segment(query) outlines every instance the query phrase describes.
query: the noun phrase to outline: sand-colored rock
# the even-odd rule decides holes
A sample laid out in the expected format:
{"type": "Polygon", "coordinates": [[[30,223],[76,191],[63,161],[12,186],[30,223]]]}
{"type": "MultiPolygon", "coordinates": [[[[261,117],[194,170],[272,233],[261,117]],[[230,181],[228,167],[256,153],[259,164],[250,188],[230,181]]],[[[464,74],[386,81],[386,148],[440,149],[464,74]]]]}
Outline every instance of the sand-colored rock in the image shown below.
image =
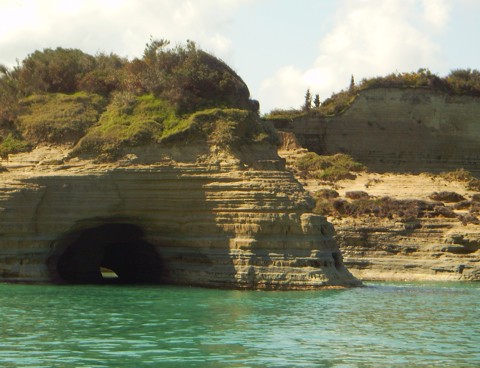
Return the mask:
{"type": "Polygon", "coordinates": [[[442,92],[419,88],[373,88],[361,91],[351,106],[343,113],[337,116],[322,118],[311,117],[295,119],[295,122],[281,121],[274,122],[279,130],[295,132],[296,137],[303,147],[320,154],[348,153],[358,161],[368,166],[371,171],[382,172],[434,172],[449,171],[462,167],[480,176],[480,97],[452,95],[442,92]]]}
{"type": "Polygon", "coordinates": [[[1,164],[7,171],[0,172],[0,282],[101,282],[100,266],[118,270],[131,281],[150,281],[175,284],[233,288],[281,289],[306,289],[359,285],[358,281],[344,267],[339,249],[333,238],[333,229],[324,217],[312,214],[312,200],[292,174],[284,169],[283,163],[271,146],[265,144],[251,145],[232,151],[219,150],[199,142],[186,145],[154,146],[132,149],[116,163],[101,163],[69,157],[70,148],[42,146],[29,153],[13,155],[1,164]]]}
{"type": "MultiPolygon", "coordinates": [[[[408,221],[400,218],[379,218],[372,215],[353,218],[343,216],[327,217],[336,229],[336,239],[343,253],[346,266],[355,276],[363,280],[415,281],[420,280],[442,281],[447,280],[480,280],[480,225],[462,222],[459,218],[448,218],[436,215],[429,218],[428,214],[422,218],[408,221]]],[[[439,176],[428,174],[369,173],[355,173],[355,180],[343,180],[332,183],[300,179],[305,188],[313,194],[321,189],[333,189],[339,193],[339,199],[350,200],[346,197],[348,192],[359,191],[365,192],[370,196],[376,198],[388,197],[399,200],[416,200],[431,201],[430,195],[435,192],[455,192],[470,201],[477,192],[467,189],[465,183],[447,180],[439,176]]],[[[306,153],[306,149],[291,144],[278,152],[287,160],[287,165],[292,163],[298,157],[306,153]]],[[[457,216],[465,215],[468,211],[460,208],[452,210],[457,216]]],[[[281,136],[289,136],[288,141],[292,143],[291,133],[282,133],[281,136]]],[[[455,203],[442,203],[447,207],[454,208],[455,203]]]]}

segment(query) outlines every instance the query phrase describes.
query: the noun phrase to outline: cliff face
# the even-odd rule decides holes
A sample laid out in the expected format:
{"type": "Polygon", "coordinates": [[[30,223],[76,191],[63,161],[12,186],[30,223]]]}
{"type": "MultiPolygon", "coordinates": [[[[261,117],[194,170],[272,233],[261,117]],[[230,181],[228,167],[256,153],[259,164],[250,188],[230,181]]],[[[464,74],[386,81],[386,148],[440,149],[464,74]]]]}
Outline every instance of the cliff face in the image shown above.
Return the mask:
{"type": "Polygon", "coordinates": [[[398,88],[377,88],[361,91],[355,101],[344,113],[334,117],[320,118],[299,118],[290,123],[276,123],[277,129],[293,131],[302,146],[320,154],[347,153],[369,167],[372,171],[431,172],[447,171],[462,167],[476,175],[480,175],[480,152],[478,148],[480,141],[480,98],[476,97],[451,95],[426,89],[398,88]]]}
{"type": "MultiPolygon", "coordinates": [[[[334,238],[338,243],[344,257],[344,263],[354,276],[362,280],[401,281],[429,280],[433,281],[454,280],[480,280],[480,220],[478,213],[480,205],[478,193],[465,183],[430,174],[399,174],[366,172],[368,173],[354,173],[354,178],[331,182],[299,178],[305,188],[313,194],[328,191],[339,196],[329,200],[324,197],[320,197],[316,210],[324,210],[325,206],[356,204],[365,208],[373,203],[372,210],[354,215],[335,213],[329,215],[328,219],[334,226],[336,234],[334,238]],[[454,195],[447,196],[442,201],[430,199],[432,194],[441,192],[454,194],[459,197],[453,203],[454,195]],[[352,193],[363,194],[364,198],[356,202],[352,197],[352,193]],[[418,211],[418,202],[423,203],[424,210],[418,211]],[[408,215],[401,215],[402,211],[408,215]],[[390,214],[384,213],[390,210],[390,214]]],[[[287,167],[293,168],[296,160],[308,151],[300,147],[292,133],[281,133],[283,144],[278,153],[286,159],[287,167]]],[[[298,174],[297,170],[291,170],[298,174]]]]}
{"type": "Polygon", "coordinates": [[[365,217],[360,219],[338,219],[332,220],[337,230],[337,239],[345,258],[345,263],[355,276],[364,280],[390,280],[401,281],[430,280],[434,281],[451,280],[480,280],[479,252],[480,248],[480,229],[478,225],[462,225],[457,219],[441,218],[422,219],[412,222],[404,222],[386,219],[381,219],[365,217]]]}
{"type": "Polygon", "coordinates": [[[339,249],[333,238],[333,226],[322,217],[311,213],[312,200],[289,172],[285,171],[281,161],[269,144],[253,144],[229,152],[219,151],[200,142],[190,142],[188,146],[179,144],[168,146],[156,145],[128,150],[129,154],[114,163],[99,164],[85,159],[69,158],[69,148],[39,146],[32,153],[12,155],[2,165],[5,170],[0,175],[0,281],[29,282],[103,283],[102,269],[113,270],[122,282],[148,282],[235,288],[279,289],[311,289],[329,286],[353,286],[359,283],[344,267],[339,249]]]}

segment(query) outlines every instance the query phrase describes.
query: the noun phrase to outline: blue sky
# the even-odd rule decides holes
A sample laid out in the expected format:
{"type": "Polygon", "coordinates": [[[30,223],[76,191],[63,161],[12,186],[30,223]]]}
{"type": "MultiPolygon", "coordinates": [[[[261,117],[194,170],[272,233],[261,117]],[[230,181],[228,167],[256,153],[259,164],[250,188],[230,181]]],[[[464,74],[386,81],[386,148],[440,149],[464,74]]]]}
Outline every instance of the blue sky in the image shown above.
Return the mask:
{"type": "Polygon", "coordinates": [[[130,58],[140,56],[149,37],[166,38],[176,43],[190,39],[195,41],[204,49],[213,53],[231,65],[248,84],[253,98],[260,100],[262,113],[277,108],[300,107],[306,88],[326,99],[332,93],[348,86],[352,73],[358,82],[363,78],[395,72],[412,71],[424,66],[442,76],[457,68],[478,68],[480,53],[476,40],[480,34],[480,0],[101,0],[0,0],[0,63],[12,66],[34,50],[57,46],[78,48],[93,54],[100,51],[113,52],[130,58]]]}

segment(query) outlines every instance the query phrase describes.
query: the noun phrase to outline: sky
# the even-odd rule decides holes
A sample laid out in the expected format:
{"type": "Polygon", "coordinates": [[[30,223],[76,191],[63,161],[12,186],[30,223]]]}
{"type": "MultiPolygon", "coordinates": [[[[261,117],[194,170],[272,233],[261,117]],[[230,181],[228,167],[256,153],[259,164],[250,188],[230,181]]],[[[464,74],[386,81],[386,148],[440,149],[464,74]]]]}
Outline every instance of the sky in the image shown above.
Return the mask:
{"type": "Polygon", "coordinates": [[[37,0],[0,0],[0,64],[12,67],[34,51],[57,47],[78,48],[88,53],[111,52],[128,58],[141,57],[146,44],[152,38],[170,40],[173,45],[193,39],[199,47],[226,61],[246,82],[253,98],[259,100],[263,114],[275,108],[287,109],[301,107],[307,89],[325,99],[335,92],[348,88],[352,74],[357,82],[365,78],[384,75],[394,72],[408,72],[426,68],[443,77],[452,70],[462,68],[479,69],[480,51],[476,41],[480,32],[480,0],[37,0]]]}

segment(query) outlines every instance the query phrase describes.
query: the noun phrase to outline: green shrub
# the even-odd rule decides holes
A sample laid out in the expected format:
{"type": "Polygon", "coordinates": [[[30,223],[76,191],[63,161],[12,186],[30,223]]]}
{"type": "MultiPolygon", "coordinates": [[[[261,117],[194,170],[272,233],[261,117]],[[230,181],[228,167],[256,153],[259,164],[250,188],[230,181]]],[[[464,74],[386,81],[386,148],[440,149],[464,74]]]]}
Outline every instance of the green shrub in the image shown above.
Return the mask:
{"type": "Polygon", "coordinates": [[[45,49],[42,51],[36,51],[29,55],[22,61],[21,65],[14,70],[14,74],[15,78],[18,82],[18,86],[24,95],[43,92],[58,93],[73,93],[79,90],[79,82],[87,73],[92,71],[95,67],[95,58],[77,49],[65,49],[59,47],[55,49],[45,49]]]}
{"type": "Polygon", "coordinates": [[[268,127],[260,120],[256,114],[251,111],[236,109],[222,109],[216,108],[198,112],[192,115],[190,120],[198,132],[202,132],[210,143],[221,146],[226,146],[238,144],[257,143],[267,141],[274,143],[274,137],[268,127]]]}
{"type": "Polygon", "coordinates": [[[133,91],[143,93],[150,93],[170,103],[180,113],[189,113],[215,107],[258,110],[257,104],[249,99],[250,94],[248,88],[241,78],[226,64],[219,59],[197,48],[194,42],[188,41],[185,46],[179,45],[173,48],[168,48],[169,42],[165,40],[151,40],[145,49],[143,58],[134,60],[126,69],[126,85],[133,91]]]}
{"type": "Polygon", "coordinates": [[[18,153],[23,152],[30,151],[31,147],[30,143],[18,137],[16,137],[12,134],[10,134],[0,142],[0,157],[5,158],[10,154],[18,153]]]}
{"type": "Polygon", "coordinates": [[[321,156],[313,152],[309,152],[296,160],[293,166],[298,171],[300,176],[304,178],[317,179],[328,181],[333,181],[345,179],[350,179],[355,177],[351,172],[359,172],[367,170],[365,166],[353,160],[351,156],[344,154],[336,154],[332,156],[321,156]]]}
{"type": "Polygon", "coordinates": [[[274,109],[264,116],[264,119],[273,121],[278,120],[292,120],[310,115],[305,112],[305,111],[297,109],[274,109]]]}

